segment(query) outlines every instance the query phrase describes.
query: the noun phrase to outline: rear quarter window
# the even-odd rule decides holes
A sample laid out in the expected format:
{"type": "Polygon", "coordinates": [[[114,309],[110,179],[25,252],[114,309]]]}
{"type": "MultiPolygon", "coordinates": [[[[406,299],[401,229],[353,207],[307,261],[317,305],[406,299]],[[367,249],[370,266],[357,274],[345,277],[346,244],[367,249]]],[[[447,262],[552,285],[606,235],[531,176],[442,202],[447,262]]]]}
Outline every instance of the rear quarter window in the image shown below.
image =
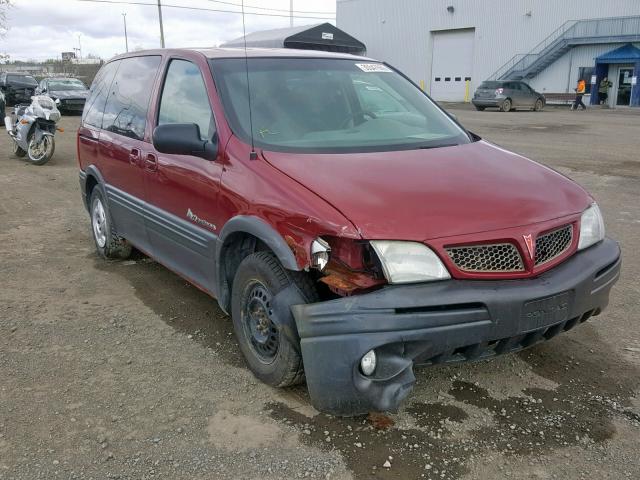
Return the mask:
{"type": "Polygon", "coordinates": [[[140,140],[144,138],[148,108],[153,84],[161,61],[161,56],[142,56],[122,59],[110,89],[108,97],[105,105],[102,123],[102,128],[115,133],[140,140]]]}
{"type": "Polygon", "coordinates": [[[105,104],[112,82],[121,60],[117,60],[104,65],[97,74],[90,88],[90,93],[85,105],[83,113],[82,121],[84,125],[88,125],[97,128],[101,128],[105,104]]]}

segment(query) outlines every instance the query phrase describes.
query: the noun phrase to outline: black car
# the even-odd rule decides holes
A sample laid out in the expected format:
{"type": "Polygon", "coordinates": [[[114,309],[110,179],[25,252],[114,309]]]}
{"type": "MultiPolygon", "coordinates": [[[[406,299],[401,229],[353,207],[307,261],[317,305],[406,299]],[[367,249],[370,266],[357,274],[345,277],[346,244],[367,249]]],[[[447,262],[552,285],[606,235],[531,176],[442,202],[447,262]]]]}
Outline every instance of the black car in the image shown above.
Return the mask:
{"type": "Polygon", "coordinates": [[[521,81],[484,81],[476,90],[472,102],[477,110],[481,111],[488,107],[494,107],[504,111],[509,111],[521,108],[539,111],[544,108],[546,101],[544,95],[534,90],[527,84],[521,81]]]}
{"type": "Polygon", "coordinates": [[[7,104],[30,103],[33,95],[38,84],[33,76],[20,73],[2,72],[0,75],[0,88],[5,96],[7,104]]]}
{"type": "Polygon", "coordinates": [[[82,81],[74,78],[45,78],[40,83],[37,90],[37,93],[48,95],[55,101],[60,111],[67,112],[73,112],[82,113],[86,99],[89,93],[88,89],[82,81]]]}
{"type": "Polygon", "coordinates": [[[4,92],[3,94],[1,90],[0,92],[0,115],[1,113],[4,118],[6,107],[6,102],[4,92]]]}

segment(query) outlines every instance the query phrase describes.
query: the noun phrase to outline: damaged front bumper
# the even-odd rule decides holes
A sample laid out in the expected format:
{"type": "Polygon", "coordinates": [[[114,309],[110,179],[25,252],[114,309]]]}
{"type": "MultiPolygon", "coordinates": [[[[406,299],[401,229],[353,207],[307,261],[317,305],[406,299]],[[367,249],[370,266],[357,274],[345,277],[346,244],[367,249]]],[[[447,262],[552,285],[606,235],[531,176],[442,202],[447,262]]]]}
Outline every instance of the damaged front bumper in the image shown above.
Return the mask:
{"type": "Polygon", "coordinates": [[[438,282],[386,287],[372,293],[312,304],[293,306],[292,310],[300,337],[307,384],[314,407],[323,412],[341,415],[353,415],[373,411],[395,411],[411,390],[415,382],[413,366],[480,359],[525,348],[570,329],[603,310],[608,303],[610,289],[619,277],[621,259],[619,245],[614,240],[606,239],[601,243],[575,254],[565,262],[536,278],[500,281],[450,280],[438,282]],[[377,368],[371,376],[365,376],[359,369],[360,358],[373,348],[377,356],[377,368]]]}

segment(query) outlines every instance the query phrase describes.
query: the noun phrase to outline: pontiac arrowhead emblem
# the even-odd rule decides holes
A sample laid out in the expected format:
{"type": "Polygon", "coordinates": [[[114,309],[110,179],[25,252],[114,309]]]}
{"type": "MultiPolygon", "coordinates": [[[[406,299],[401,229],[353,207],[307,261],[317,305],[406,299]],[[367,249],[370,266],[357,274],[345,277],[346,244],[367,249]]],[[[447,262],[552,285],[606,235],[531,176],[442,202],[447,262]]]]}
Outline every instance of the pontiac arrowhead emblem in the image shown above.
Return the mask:
{"type": "Polygon", "coordinates": [[[526,234],[528,235],[523,235],[523,238],[527,248],[529,255],[532,260],[534,260],[535,254],[535,243],[533,239],[531,234],[526,234]]]}

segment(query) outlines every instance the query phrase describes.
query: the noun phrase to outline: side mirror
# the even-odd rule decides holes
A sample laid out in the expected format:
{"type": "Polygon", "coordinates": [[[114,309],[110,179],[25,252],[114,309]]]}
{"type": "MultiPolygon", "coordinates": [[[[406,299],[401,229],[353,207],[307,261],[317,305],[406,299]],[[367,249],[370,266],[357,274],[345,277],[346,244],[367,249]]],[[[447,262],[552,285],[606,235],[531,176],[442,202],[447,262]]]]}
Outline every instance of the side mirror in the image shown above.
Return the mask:
{"type": "Polygon", "coordinates": [[[160,125],[155,128],[153,132],[153,146],[159,153],[186,155],[196,156],[208,160],[216,160],[218,149],[217,132],[211,141],[201,139],[199,126],[194,123],[174,123],[160,125]]]}

